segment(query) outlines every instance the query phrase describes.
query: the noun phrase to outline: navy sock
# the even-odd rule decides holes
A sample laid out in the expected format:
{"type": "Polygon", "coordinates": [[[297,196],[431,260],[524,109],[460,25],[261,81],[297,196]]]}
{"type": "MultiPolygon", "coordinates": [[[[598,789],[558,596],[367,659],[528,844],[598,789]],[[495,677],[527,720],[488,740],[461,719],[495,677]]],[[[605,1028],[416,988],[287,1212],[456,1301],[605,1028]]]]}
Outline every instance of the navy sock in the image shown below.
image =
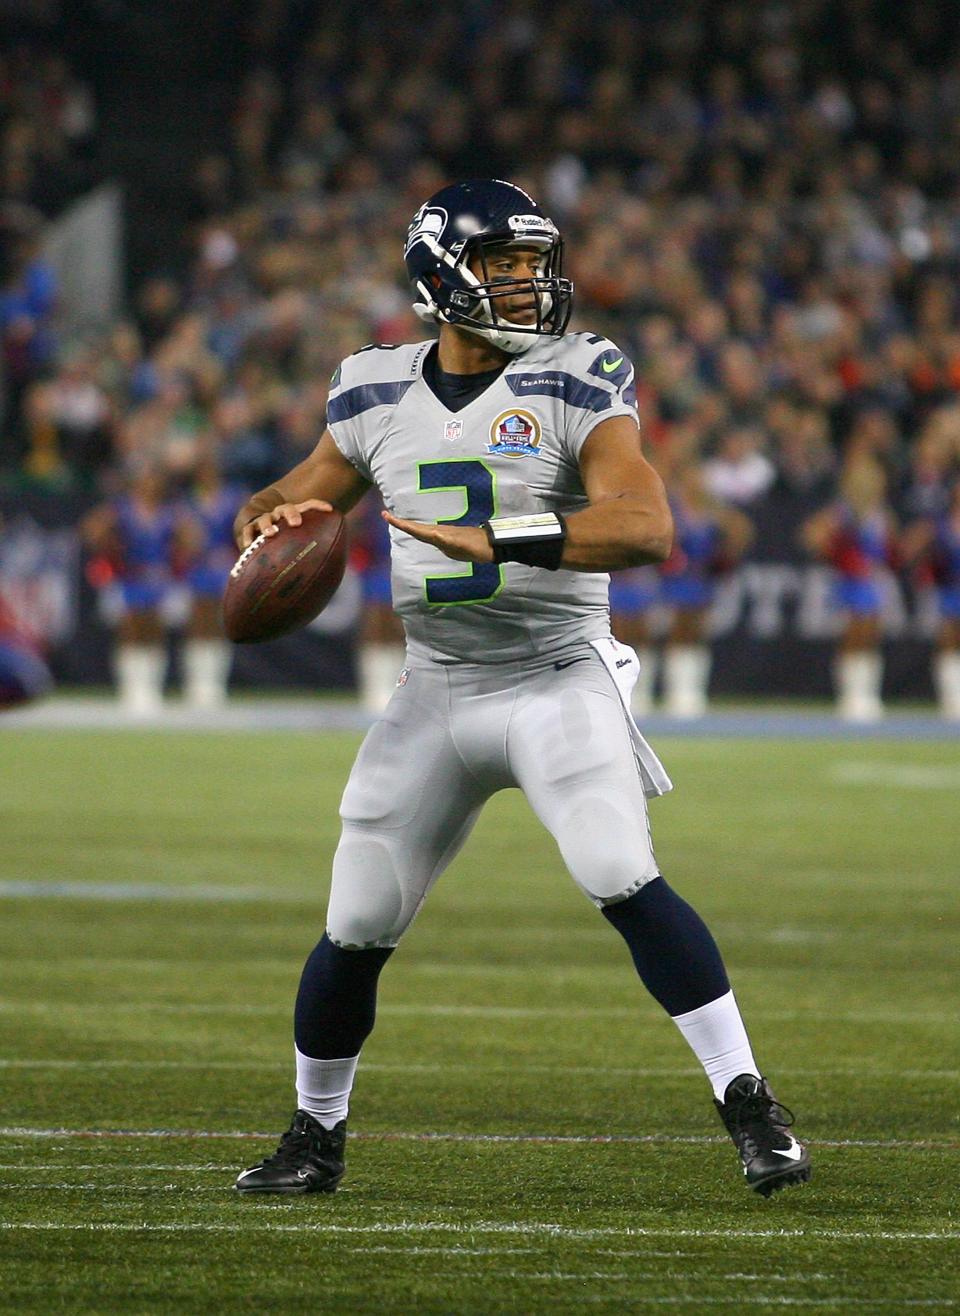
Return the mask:
{"type": "Polygon", "coordinates": [[[698,1008],[728,993],[730,986],[718,947],[700,916],[672,890],[662,877],[657,877],[624,901],[602,907],[602,914],[621,934],[627,943],[639,976],[648,990],[672,1017],[698,1008]]]}
{"type": "Polygon", "coordinates": [[[304,964],[296,1001],[294,1016],[295,1043],[300,1053],[318,1059],[333,1059],[357,1055],[374,1025],[378,976],[394,948],[346,950],[336,946],[325,933],[304,964]]]}

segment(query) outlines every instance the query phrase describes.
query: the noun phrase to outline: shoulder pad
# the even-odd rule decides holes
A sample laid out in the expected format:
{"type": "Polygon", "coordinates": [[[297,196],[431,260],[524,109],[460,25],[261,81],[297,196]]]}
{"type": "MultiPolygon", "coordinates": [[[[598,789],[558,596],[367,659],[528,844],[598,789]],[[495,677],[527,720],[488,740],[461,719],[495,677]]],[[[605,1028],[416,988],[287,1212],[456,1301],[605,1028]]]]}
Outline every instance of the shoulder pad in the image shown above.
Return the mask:
{"type": "Polygon", "coordinates": [[[418,353],[430,346],[428,342],[409,344],[368,344],[344,359],[333,376],[332,387],[352,387],[367,383],[398,382],[415,378],[418,353]]]}
{"type": "Polygon", "coordinates": [[[611,340],[602,335],[578,331],[555,341],[553,361],[559,367],[592,383],[596,380],[619,392],[633,380],[633,363],[623,350],[611,340]]]}

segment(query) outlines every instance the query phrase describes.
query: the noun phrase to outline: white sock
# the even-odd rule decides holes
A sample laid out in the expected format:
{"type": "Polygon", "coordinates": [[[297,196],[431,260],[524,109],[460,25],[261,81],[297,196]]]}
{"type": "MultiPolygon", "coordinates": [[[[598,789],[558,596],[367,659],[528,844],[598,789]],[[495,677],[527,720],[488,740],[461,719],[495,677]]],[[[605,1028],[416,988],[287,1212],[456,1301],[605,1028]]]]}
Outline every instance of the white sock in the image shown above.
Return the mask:
{"type": "Polygon", "coordinates": [[[650,646],[634,647],[640,662],[639,675],[631,697],[631,708],[633,713],[638,716],[646,715],[651,711],[656,670],[656,651],[650,646]]]}
{"type": "Polygon", "coordinates": [[[146,716],[159,712],[162,708],[162,693],[166,662],[166,654],[162,646],[123,644],[117,648],[115,656],[115,671],[119,697],[122,705],[128,712],[140,716],[146,716]]]}
{"type": "Polygon", "coordinates": [[[340,1121],[347,1117],[349,1100],[360,1055],[350,1057],[324,1060],[308,1057],[295,1048],[296,1060],[298,1108],[304,1110],[315,1118],[327,1129],[331,1129],[340,1121]]]}
{"type": "Polygon", "coordinates": [[[665,710],[669,715],[681,718],[701,717],[707,711],[707,692],[711,662],[710,649],[705,645],[674,645],[667,648],[664,659],[664,682],[665,710]]]}
{"type": "Polygon", "coordinates": [[[186,702],[194,708],[210,709],[222,706],[226,699],[228,678],[233,655],[231,646],[224,641],[215,639],[191,639],[186,641],[183,652],[184,680],[184,694],[186,702]]]}
{"type": "Polygon", "coordinates": [[[864,650],[839,655],[835,667],[835,678],[837,693],[837,714],[846,721],[869,722],[879,720],[883,715],[883,708],[880,696],[883,668],[882,655],[877,650],[864,650]]]}
{"type": "Polygon", "coordinates": [[[723,996],[701,1007],[672,1018],[705,1070],[717,1100],[722,1101],[728,1084],[741,1074],[760,1075],[732,989],[723,996]]]}
{"type": "Polygon", "coordinates": [[[397,679],[404,664],[405,650],[404,645],[394,644],[379,645],[365,644],[360,647],[358,658],[361,703],[365,711],[377,715],[383,712],[394,692],[397,679]]]}
{"type": "Polygon", "coordinates": [[[934,661],[934,677],[941,713],[944,718],[952,720],[960,720],[960,651],[948,650],[937,654],[934,661]]]}

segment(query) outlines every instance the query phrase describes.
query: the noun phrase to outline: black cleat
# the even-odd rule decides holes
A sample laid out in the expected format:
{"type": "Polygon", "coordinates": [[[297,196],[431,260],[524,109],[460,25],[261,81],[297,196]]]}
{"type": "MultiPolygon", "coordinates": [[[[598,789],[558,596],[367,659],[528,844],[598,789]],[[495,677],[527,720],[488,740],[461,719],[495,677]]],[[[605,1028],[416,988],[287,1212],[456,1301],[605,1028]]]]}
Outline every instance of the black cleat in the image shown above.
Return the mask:
{"type": "Polygon", "coordinates": [[[766,1080],[744,1073],[733,1080],[726,1088],[723,1102],[714,1100],[720,1116],[739,1152],[748,1186],[765,1197],[787,1186],[808,1181],[811,1176],[811,1163],[807,1148],[790,1134],[789,1127],[793,1122],[793,1114],[777,1102],[766,1080]]]}
{"type": "Polygon", "coordinates": [[[253,1192],[299,1194],[314,1192],[334,1193],[345,1172],[344,1151],[346,1136],[346,1121],[342,1120],[331,1130],[325,1129],[314,1117],[302,1110],[296,1110],[289,1130],[283,1134],[277,1151],[259,1164],[241,1173],[236,1182],[236,1189],[242,1193],[253,1192]]]}

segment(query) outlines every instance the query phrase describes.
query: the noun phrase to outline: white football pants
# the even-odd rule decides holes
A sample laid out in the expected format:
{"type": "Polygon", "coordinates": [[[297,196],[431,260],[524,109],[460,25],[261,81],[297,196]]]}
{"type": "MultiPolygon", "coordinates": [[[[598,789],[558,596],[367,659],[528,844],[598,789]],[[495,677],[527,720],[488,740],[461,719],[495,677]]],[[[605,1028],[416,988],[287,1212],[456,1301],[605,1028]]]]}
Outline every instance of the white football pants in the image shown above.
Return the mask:
{"type": "Polygon", "coordinates": [[[659,875],[652,847],[644,791],[626,711],[609,672],[596,652],[586,645],[571,652],[519,663],[412,667],[362,744],[340,805],[343,828],[334,863],[326,931],[334,942],[348,949],[395,946],[436,880],[463,845],[485,801],[500,789],[519,787],[556,841],[568,870],[589,898],[599,905],[620,901],[659,875]]]}

